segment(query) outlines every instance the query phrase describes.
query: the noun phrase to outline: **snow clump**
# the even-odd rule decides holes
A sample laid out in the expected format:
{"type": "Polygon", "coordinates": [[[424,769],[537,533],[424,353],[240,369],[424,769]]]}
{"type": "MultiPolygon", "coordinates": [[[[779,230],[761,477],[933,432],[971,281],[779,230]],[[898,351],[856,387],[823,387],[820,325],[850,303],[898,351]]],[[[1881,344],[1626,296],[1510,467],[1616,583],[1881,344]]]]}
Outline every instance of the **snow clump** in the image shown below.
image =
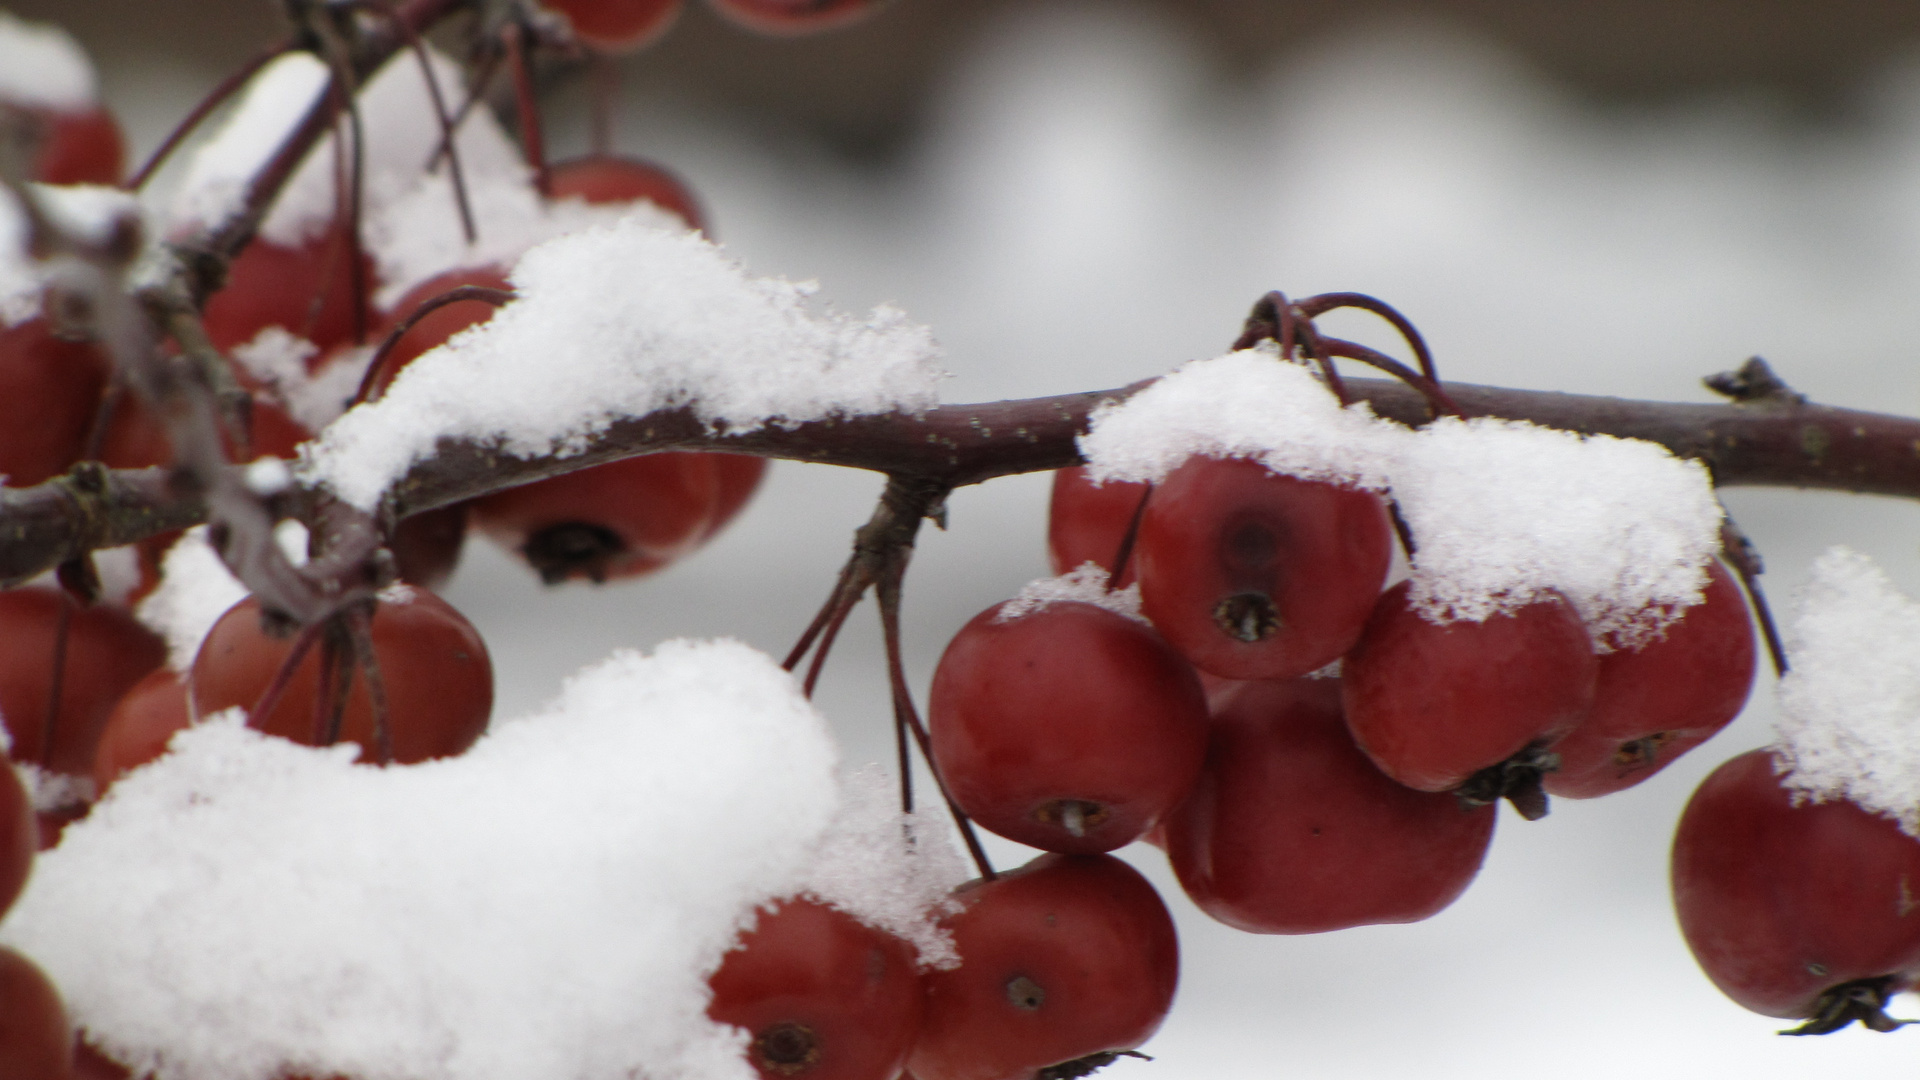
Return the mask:
{"type": "Polygon", "coordinates": [[[1785,641],[1792,668],[1779,682],[1776,757],[1786,788],[1818,802],[1841,798],[1896,821],[1905,832],[1920,839],[1920,604],[1901,594],[1869,556],[1836,546],[1817,559],[1785,641]]]}
{"type": "MultiPolygon", "coordinates": [[[[168,755],[123,777],[57,847],[41,855],[22,899],[0,927],[0,939],[32,956],[60,986],[75,1020],[106,1053],[161,1080],[267,1080],[293,1074],[379,1080],[502,1080],[636,1076],[751,1080],[740,1033],[705,1017],[706,979],[758,905],[814,884],[828,899],[863,907],[853,885],[810,869],[838,814],[833,743],[824,722],[774,661],[734,641],[665,643],[652,657],[625,650],[575,676],[550,707],[493,729],[461,757],[387,768],[355,764],[356,747],[309,748],[246,729],[237,709],[178,733],[168,755]]],[[[879,921],[897,920],[934,887],[895,874],[879,921]]]]}
{"type": "Polygon", "coordinates": [[[353,408],[303,449],[303,473],[357,506],[372,510],[386,489],[446,438],[474,440],[520,457],[582,453],[591,437],[621,418],[685,406],[709,426],[733,430],[895,410],[922,411],[937,403],[938,352],[929,331],[893,308],[879,307],[865,320],[809,305],[813,285],[752,276],[699,234],[658,228],[643,218],[628,218],[546,242],[523,257],[510,276],[520,298],[405,367],[380,400],[353,408]]]}
{"type": "Polygon", "coordinates": [[[1110,577],[1107,571],[1096,563],[1089,561],[1064,575],[1034,580],[1022,587],[1015,597],[999,605],[993,620],[996,624],[1010,622],[1059,602],[1078,602],[1092,604],[1138,622],[1147,622],[1141,610],[1140,590],[1137,582],[1117,591],[1109,587],[1110,577]]]}
{"type": "Polygon", "coordinates": [[[1096,409],[1080,446],[1092,481],[1158,482],[1191,455],[1251,458],[1284,475],[1380,491],[1392,498],[1418,545],[1410,568],[1412,603],[1430,621],[1483,620],[1558,591],[1574,604],[1601,650],[1635,646],[1660,632],[1703,595],[1708,562],[1718,550],[1721,515],[1706,469],[1650,442],[1571,433],[1514,420],[1443,418],[1415,430],[1376,417],[1363,402],[1342,407],[1315,374],[1263,347],[1187,364],[1133,396],[1096,409]]]}

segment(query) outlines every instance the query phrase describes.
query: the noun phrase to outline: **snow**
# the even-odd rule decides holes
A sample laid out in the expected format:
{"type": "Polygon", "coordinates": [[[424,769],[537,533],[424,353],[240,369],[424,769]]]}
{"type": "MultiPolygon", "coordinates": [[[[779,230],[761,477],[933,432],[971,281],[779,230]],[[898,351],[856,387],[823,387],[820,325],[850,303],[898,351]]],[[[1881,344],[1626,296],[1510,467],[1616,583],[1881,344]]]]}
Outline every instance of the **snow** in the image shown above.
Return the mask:
{"type": "Polygon", "coordinates": [[[64,111],[78,111],[90,108],[96,100],[96,78],[91,64],[76,40],[65,29],[52,24],[26,21],[0,9],[0,102],[16,106],[40,107],[64,111]]]}
{"type": "Polygon", "coordinates": [[[1480,621],[1558,591],[1575,605],[1600,648],[1630,647],[1656,633],[1702,596],[1708,562],[1718,550],[1721,513],[1706,469],[1651,442],[1569,433],[1521,422],[1446,417],[1411,431],[1376,417],[1362,402],[1343,408],[1314,373],[1267,348],[1188,363],[1129,399],[1097,408],[1080,446],[1094,479],[1157,482],[1191,454],[1257,459],[1277,473],[1388,492],[1417,542],[1411,573],[1413,603],[1430,621],[1480,621]]]}
{"type": "Polygon", "coordinates": [[[958,908],[949,897],[953,889],[974,875],[952,842],[949,823],[940,804],[905,815],[898,809],[898,781],[878,766],[868,765],[842,777],[840,809],[805,873],[803,891],[915,946],[921,965],[933,968],[953,967],[959,960],[949,933],[935,921],[958,908]]]}
{"type": "Polygon", "coordinates": [[[734,641],[665,643],[651,657],[625,650],[578,674],[546,710],[498,726],[461,757],[385,769],[353,763],[354,747],[311,749],[245,729],[235,710],[180,733],[167,756],[125,778],[41,860],[0,938],[28,953],[59,983],[75,1021],[108,1052],[165,1080],[267,1080],[290,1072],[374,1080],[518,1080],[527,1076],[751,1078],[734,1031],[704,1020],[705,979],[757,905],[799,889],[836,812],[835,754],[822,720],[772,660],[734,641]]]}
{"type": "Polygon", "coordinates": [[[1791,669],[1778,686],[1779,710],[1775,751],[1784,786],[1818,802],[1844,798],[1899,823],[1903,831],[1920,839],[1920,604],[1900,592],[1871,558],[1843,547],[1833,547],[1815,562],[1811,581],[1803,588],[1786,640],[1791,669]]]}
{"type": "Polygon", "coordinates": [[[432,454],[440,438],[468,438],[520,457],[581,452],[588,438],[618,419],[685,406],[713,429],[739,430],[866,413],[925,410],[936,404],[937,351],[929,331],[892,308],[879,307],[865,320],[809,303],[814,286],[752,275],[697,233],[660,229],[644,218],[633,217],[546,242],[521,258],[510,278],[520,296],[482,323],[408,364],[379,401],[355,407],[302,450],[302,474],[368,510],[410,466],[432,454]]]}
{"type": "Polygon", "coordinates": [[[1034,580],[1023,586],[1014,598],[999,605],[993,621],[997,623],[1009,622],[1041,610],[1054,603],[1069,602],[1089,603],[1139,622],[1147,622],[1142,612],[1138,583],[1119,590],[1110,589],[1108,571],[1090,560],[1067,574],[1034,580]]]}
{"type": "MultiPolygon", "coordinates": [[[[329,83],[327,66],[311,53],[297,51],[284,54],[267,64],[248,84],[217,131],[193,151],[172,202],[171,215],[178,228],[222,222],[239,210],[248,182],[279,147],[293,124],[310,109],[329,83]]],[[[294,175],[275,211],[262,226],[261,234],[281,243],[292,244],[320,232],[332,215],[332,153],[329,143],[294,175]],[[312,171],[323,164],[326,170],[324,197],[313,192],[319,182],[312,171]],[[314,202],[324,201],[324,216],[312,221],[314,202]]]]}
{"type": "Polygon", "coordinates": [[[1417,543],[1412,572],[1411,602],[1430,620],[1480,620],[1558,591],[1574,605],[1600,648],[1633,647],[1657,632],[1703,595],[1708,561],[1718,552],[1721,512],[1704,466],[1677,458],[1656,443],[1602,436],[1585,436],[1507,420],[1443,418],[1412,434],[1395,466],[1391,492],[1417,543]]]}
{"type": "MultiPolygon", "coordinates": [[[[41,313],[41,292],[49,279],[54,265],[33,259],[28,252],[28,227],[23,211],[13,193],[0,188],[0,327],[15,325],[41,313]]],[[[29,185],[45,214],[56,225],[82,241],[98,243],[110,238],[110,230],[128,218],[145,226],[146,213],[133,195],[110,187],[94,185],[53,185],[34,183],[29,185]]],[[[154,250],[152,229],[144,229],[148,255],[154,250]]]]}
{"type": "Polygon", "coordinates": [[[318,352],[314,344],[277,325],[264,327],[253,339],[235,346],[231,356],[243,369],[266,386],[291,417],[309,431],[318,431],[342,414],[357,391],[376,345],[338,347],[315,371],[308,371],[308,360],[318,352]]]}
{"type": "Polygon", "coordinates": [[[225,612],[246,597],[247,589],[234,577],[207,541],[205,525],[187,530],[168,550],[162,562],[162,578],[154,590],[136,607],[135,616],[168,643],[168,665],[177,672],[187,672],[207,633],[225,612]]]}
{"type": "Polygon", "coordinates": [[[1258,347],[1183,365],[1125,401],[1104,404],[1091,415],[1089,431],[1078,443],[1088,462],[1088,479],[1100,484],[1110,480],[1157,483],[1191,455],[1257,459],[1275,472],[1307,479],[1377,490],[1384,488],[1404,429],[1375,417],[1363,402],[1343,408],[1320,380],[1303,365],[1281,361],[1276,349],[1258,347]]]}

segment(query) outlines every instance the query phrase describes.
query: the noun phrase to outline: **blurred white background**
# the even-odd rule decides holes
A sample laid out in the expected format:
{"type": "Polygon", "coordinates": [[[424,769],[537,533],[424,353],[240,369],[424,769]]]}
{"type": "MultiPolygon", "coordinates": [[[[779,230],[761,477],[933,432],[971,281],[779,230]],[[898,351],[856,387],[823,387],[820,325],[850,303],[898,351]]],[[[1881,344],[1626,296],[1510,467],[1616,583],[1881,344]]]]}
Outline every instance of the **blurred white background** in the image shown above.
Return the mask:
{"type": "MultiPolygon", "coordinates": [[[[1912,413],[1920,406],[1920,60],[1863,66],[1847,85],[1847,108],[1826,122],[1783,95],[1708,87],[1623,106],[1566,89],[1464,23],[1406,14],[1350,27],[1229,81],[1185,28],[1156,9],[1121,3],[1035,3],[1006,6],[943,59],[918,125],[878,162],[851,158],[799,135],[630,82],[616,143],[679,169],[708,203],[720,239],[755,272],[816,279],[842,308],[893,302],[934,328],[948,351],[951,402],[1112,387],[1224,349],[1262,292],[1368,291],[1400,307],[1425,331],[1447,379],[1645,398],[1708,401],[1699,379],[1762,353],[1791,385],[1821,403],[1912,413]]],[[[1300,938],[1250,937],[1210,922],[1182,898],[1156,850],[1124,852],[1156,880],[1179,922],[1186,956],[1180,1000],[1145,1062],[1122,1061],[1108,1074],[1124,1080],[1261,1077],[1810,1077],[1912,1066],[1920,1032],[1788,1040],[1721,997],[1696,969],[1673,926],[1664,871],[1673,822],[1695,782],[1716,763],[1770,738],[1771,676],[1763,676],[1745,716],[1727,733],[1642,787],[1596,803],[1558,802],[1548,820],[1529,824],[1506,812],[1481,879],[1453,908],[1427,923],[1300,938]]],[[[880,484],[866,474],[780,463],[746,514],[707,550],[656,577],[615,587],[549,589],[483,543],[472,545],[448,597],[479,624],[495,653],[502,716],[523,713],[549,698],[569,672],[619,646],[650,647],[669,636],[734,635],[780,656],[823,597],[880,484]]],[[[949,532],[924,537],[907,588],[907,647],[920,693],[950,633],[1044,569],[1045,477],[1021,477],[955,493],[949,532]]],[[[1872,553],[1907,591],[1920,594],[1920,504],[1856,496],[1731,489],[1725,502],[1765,553],[1775,607],[1786,610],[1811,558],[1834,543],[1872,553]]],[[[853,762],[892,759],[881,656],[870,606],[843,635],[818,696],[853,762]]],[[[105,79],[143,151],[218,73],[127,62],[105,79]]],[[[578,84],[558,87],[552,141],[563,155],[586,144],[578,84]]],[[[1387,346],[1382,330],[1353,321],[1345,329],[1387,346]]],[[[995,843],[1002,865],[1026,858],[1013,844],[995,843]]]]}

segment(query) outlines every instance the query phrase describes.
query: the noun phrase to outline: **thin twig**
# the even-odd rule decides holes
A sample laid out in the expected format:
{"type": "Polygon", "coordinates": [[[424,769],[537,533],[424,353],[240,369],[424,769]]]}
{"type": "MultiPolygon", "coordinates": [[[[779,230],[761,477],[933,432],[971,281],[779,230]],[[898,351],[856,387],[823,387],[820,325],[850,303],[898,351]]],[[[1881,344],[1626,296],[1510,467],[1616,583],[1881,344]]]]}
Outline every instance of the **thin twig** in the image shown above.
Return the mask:
{"type": "Polygon", "coordinates": [[[144,164],[121,185],[123,190],[138,192],[144,186],[185,139],[217,108],[249,81],[270,62],[292,50],[292,40],[282,40],[261,51],[219,82],[211,92],[179,123],[169,133],[144,164]]]}

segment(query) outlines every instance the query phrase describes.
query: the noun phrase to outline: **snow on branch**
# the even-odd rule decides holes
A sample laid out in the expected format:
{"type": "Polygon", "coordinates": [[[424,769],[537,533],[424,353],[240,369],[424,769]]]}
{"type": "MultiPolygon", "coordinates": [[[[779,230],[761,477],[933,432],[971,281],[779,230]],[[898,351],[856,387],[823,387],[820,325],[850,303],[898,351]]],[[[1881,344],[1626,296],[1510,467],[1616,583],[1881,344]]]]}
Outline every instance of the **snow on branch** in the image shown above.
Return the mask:
{"type": "Polygon", "coordinates": [[[937,403],[938,351],[928,330],[891,308],[877,308],[865,321],[809,304],[813,286],[752,276],[698,234],[662,229],[642,219],[626,220],[548,241],[522,257],[511,278],[520,296],[489,320],[410,364],[381,399],[351,410],[313,442],[304,454],[300,474],[359,507],[371,510],[412,465],[432,457],[442,440],[467,440],[519,458],[576,455],[616,420],[685,407],[710,430],[736,432],[865,414],[926,411],[937,403]]]}
{"type": "Polygon", "coordinates": [[[1252,458],[1285,475],[1385,491],[1392,498],[1416,541],[1412,575],[1415,602],[1429,618],[1480,620],[1558,591],[1573,603],[1602,647],[1634,645],[1699,600],[1707,563],[1718,549],[1721,515],[1707,470],[1652,442],[1570,432],[1497,417],[1443,418],[1415,429],[1378,418],[1366,402],[1344,407],[1306,367],[1282,361],[1274,351],[1254,349],[1185,365],[1129,399],[1097,409],[1080,444],[1095,479],[1156,482],[1191,454],[1252,458]]]}

